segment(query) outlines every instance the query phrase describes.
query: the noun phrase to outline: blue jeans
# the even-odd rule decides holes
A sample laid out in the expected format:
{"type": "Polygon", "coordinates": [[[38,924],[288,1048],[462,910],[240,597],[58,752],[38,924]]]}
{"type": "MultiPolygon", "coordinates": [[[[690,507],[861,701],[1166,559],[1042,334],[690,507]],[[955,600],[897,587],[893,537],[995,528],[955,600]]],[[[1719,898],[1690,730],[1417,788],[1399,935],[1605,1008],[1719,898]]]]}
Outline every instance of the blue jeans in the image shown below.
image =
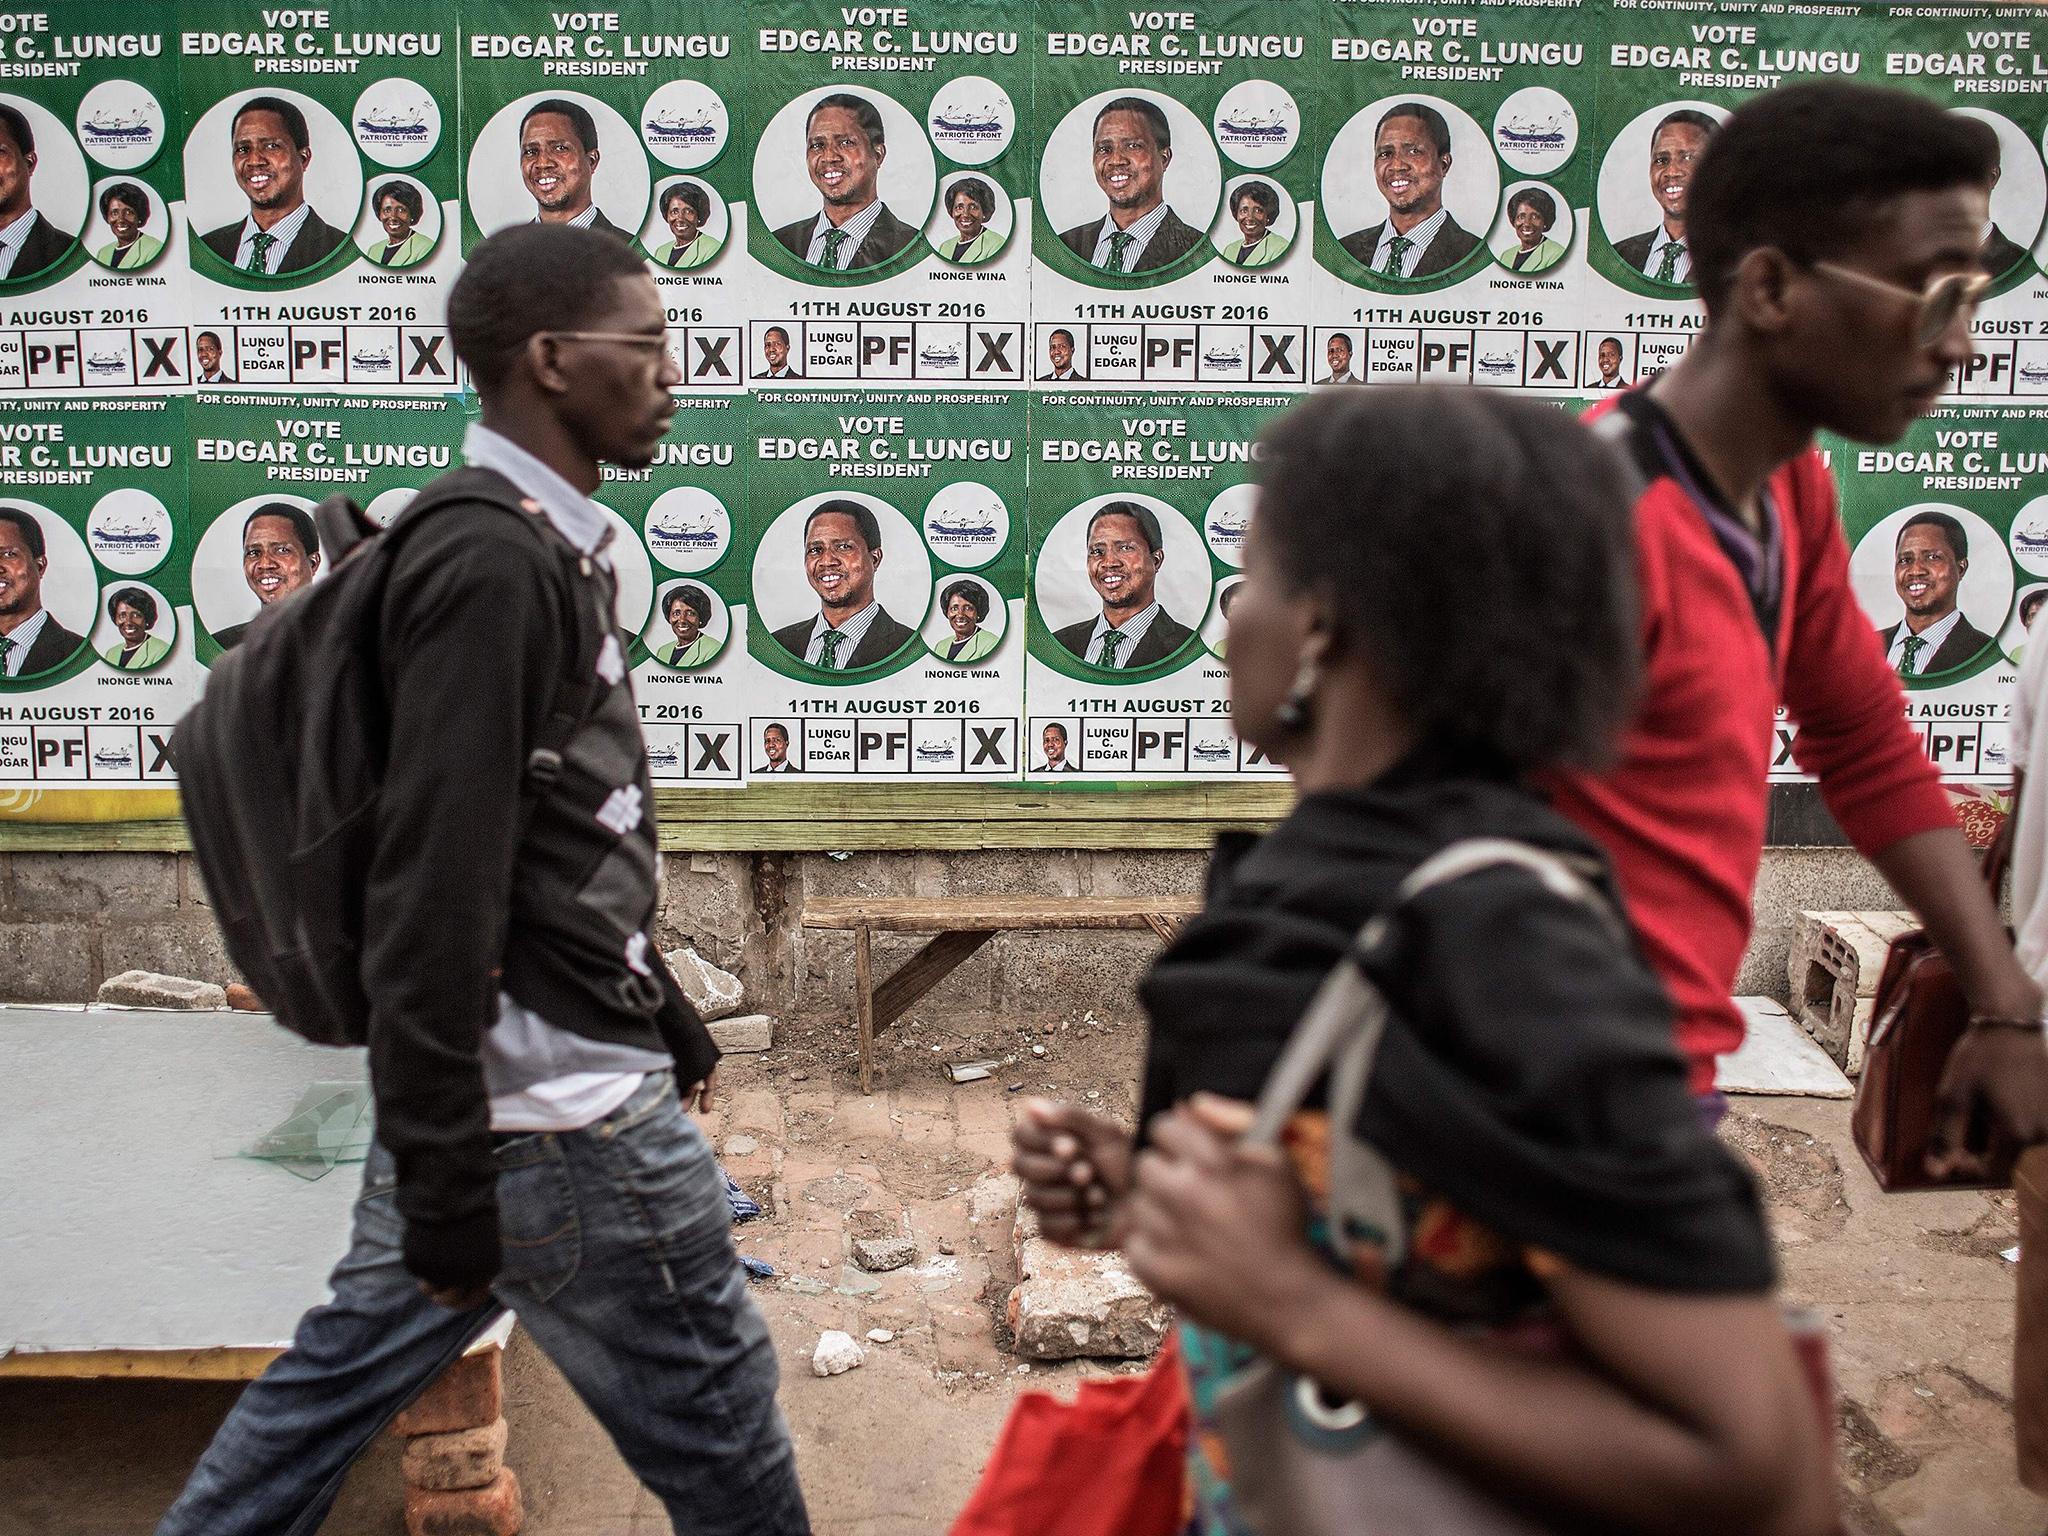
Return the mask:
{"type": "Polygon", "coordinates": [[[505,1260],[490,1303],[463,1313],[430,1302],[402,1264],[393,1160],[377,1145],[366,1163],[349,1252],[330,1277],[334,1299],[303,1317],[291,1348],[242,1394],[156,1536],[309,1536],[327,1515],[349,1465],[390,1420],[509,1306],[611,1435],[627,1464],[664,1503],[677,1532],[801,1536],[809,1531],[787,1430],[774,1400],[779,1372],[765,1323],[749,1296],[730,1236],[729,1206],[711,1150],[678,1100],[672,1073],[658,1073],[612,1114],[580,1131],[497,1137],[497,1199],[505,1260]]]}

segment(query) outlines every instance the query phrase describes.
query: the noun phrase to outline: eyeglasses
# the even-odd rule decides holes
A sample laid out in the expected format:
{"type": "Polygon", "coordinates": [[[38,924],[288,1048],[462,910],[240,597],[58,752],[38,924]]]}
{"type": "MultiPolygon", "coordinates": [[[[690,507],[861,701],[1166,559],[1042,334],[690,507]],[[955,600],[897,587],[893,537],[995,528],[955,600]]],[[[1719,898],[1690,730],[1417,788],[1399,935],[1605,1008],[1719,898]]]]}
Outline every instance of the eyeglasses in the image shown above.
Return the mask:
{"type": "Polygon", "coordinates": [[[604,342],[662,348],[667,346],[667,335],[665,331],[661,333],[625,333],[590,331],[565,331],[549,330],[535,333],[542,337],[556,340],[573,341],[604,342]]]}
{"type": "Polygon", "coordinates": [[[1917,291],[1865,272],[1819,259],[1810,265],[1819,274],[1860,285],[1917,305],[1918,311],[1915,329],[1916,344],[1927,346],[1939,339],[1959,317],[1973,313],[1994,279],[1980,272],[1953,272],[1931,279],[1923,290],[1917,291]]]}

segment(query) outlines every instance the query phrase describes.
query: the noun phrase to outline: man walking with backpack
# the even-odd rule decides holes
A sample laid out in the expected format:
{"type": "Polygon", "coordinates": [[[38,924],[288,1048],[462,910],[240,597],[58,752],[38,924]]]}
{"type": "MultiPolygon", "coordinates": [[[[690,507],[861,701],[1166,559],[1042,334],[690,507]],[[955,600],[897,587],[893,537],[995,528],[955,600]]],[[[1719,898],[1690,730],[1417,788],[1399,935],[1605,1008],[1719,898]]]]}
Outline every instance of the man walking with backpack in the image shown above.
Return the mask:
{"type": "MultiPolygon", "coordinates": [[[[378,1126],[347,1256],[330,1277],[335,1299],[303,1318],[291,1349],[244,1393],[159,1530],[159,1536],[301,1536],[319,1527],[354,1456],[508,1305],[569,1380],[682,1532],[781,1536],[809,1531],[776,1393],[777,1362],[730,1240],[728,1203],[713,1155],[684,1108],[707,1105],[717,1052],[654,949],[657,847],[644,749],[616,625],[606,519],[592,501],[602,463],[651,464],[674,410],[664,310],[641,261],[613,237],[552,223],[504,230],[473,252],[448,304],[451,338],[483,401],[460,471],[426,490],[394,527],[375,646],[388,728],[360,914],[359,962],[378,1126]]],[[[287,612],[233,658],[252,667],[292,624],[287,612]]]]}

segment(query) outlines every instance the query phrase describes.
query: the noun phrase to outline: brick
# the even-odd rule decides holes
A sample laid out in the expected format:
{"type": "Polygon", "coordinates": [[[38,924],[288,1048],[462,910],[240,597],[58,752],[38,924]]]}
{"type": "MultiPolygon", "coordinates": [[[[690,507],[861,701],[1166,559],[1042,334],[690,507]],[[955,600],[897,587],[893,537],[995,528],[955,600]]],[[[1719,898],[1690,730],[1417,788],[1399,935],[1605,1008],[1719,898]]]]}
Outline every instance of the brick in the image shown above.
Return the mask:
{"type": "Polygon", "coordinates": [[[523,1525],[524,1513],[517,1477],[510,1468],[504,1468],[488,1487],[453,1491],[407,1488],[404,1515],[408,1536],[515,1536],[523,1525]]]}
{"type": "Polygon", "coordinates": [[[750,1014],[723,1018],[706,1025],[714,1042],[722,1052],[729,1054],[765,1052],[773,1048],[774,1018],[765,1014],[750,1014]]]}
{"type": "Polygon", "coordinates": [[[917,1255],[917,1245],[912,1239],[900,1236],[856,1237],[852,1240],[853,1259],[861,1269],[871,1272],[886,1272],[902,1268],[912,1263],[917,1255]]]}
{"type": "Polygon", "coordinates": [[[240,982],[230,984],[224,989],[227,1006],[234,1010],[260,1012],[267,1011],[266,1005],[250,987],[240,982]]]}
{"type": "Polygon", "coordinates": [[[411,1405],[400,1414],[393,1425],[397,1432],[409,1436],[440,1434],[487,1426],[501,1418],[503,1406],[501,1367],[502,1351],[492,1349],[459,1358],[411,1405]]]}
{"type": "Polygon", "coordinates": [[[506,1421],[501,1418],[483,1427],[444,1433],[413,1436],[406,1444],[402,1460],[403,1479],[409,1487],[443,1491],[486,1487],[494,1482],[502,1468],[508,1433],[506,1421]]]}
{"type": "Polygon", "coordinates": [[[147,1008],[200,1010],[221,1009],[227,1006],[226,994],[221,986],[184,977],[130,969],[107,980],[97,990],[97,1002],[147,1008]]]}

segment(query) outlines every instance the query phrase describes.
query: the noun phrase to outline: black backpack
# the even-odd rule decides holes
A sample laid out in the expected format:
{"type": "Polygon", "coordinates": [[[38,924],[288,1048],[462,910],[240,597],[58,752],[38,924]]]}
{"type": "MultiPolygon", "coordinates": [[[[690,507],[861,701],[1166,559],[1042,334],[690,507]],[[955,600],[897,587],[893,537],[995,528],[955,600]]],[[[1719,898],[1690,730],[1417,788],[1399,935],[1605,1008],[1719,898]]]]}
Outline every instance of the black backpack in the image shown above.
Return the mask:
{"type": "Polygon", "coordinates": [[[258,616],[239,645],[216,660],[202,698],[175,729],[171,746],[187,829],[231,960],[282,1024],[316,1044],[366,1044],[370,1009],[359,974],[365,891],[375,847],[377,806],[387,756],[388,708],[381,672],[384,597],[396,557],[412,529],[452,506],[488,507],[515,519],[546,546],[562,568],[564,625],[575,625],[574,661],[529,757],[520,806],[521,828],[562,767],[561,754],[587,714],[597,691],[595,666],[604,635],[591,603],[577,600],[575,580],[585,561],[503,475],[463,468],[430,482],[385,531],[344,496],[330,496],[314,513],[329,575],[258,616]]]}

